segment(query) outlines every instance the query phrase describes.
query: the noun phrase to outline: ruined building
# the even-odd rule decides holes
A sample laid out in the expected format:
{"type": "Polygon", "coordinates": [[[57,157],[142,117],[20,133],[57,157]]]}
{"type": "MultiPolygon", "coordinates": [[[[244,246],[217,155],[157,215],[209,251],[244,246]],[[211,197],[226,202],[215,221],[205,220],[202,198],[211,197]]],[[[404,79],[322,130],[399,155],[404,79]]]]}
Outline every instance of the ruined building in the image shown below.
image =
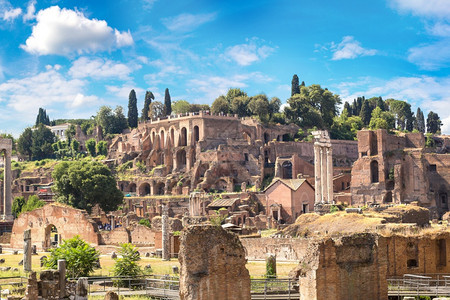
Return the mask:
{"type": "Polygon", "coordinates": [[[363,130],[358,132],[358,148],[359,158],[354,164],[352,169],[351,192],[353,205],[364,205],[372,203],[380,204],[385,203],[408,203],[416,201],[422,206],[429,208],[440,215],[449,210],[448,199],[450,176],[450,156],[445,149],[425,148],[425,139],[423,133],[408,133],[397,136],[380,129],[375,131],[363,130]]]}

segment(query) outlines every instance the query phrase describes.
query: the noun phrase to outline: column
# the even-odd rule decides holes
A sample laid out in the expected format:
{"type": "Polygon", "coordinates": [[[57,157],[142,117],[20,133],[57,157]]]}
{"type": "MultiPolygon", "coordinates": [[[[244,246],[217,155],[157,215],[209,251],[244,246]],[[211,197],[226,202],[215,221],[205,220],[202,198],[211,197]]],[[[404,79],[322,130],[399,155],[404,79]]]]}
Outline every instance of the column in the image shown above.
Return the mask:
{"type": "Polygon", "coordinates": [[[32,254],[31,247],[31,229],[26,229],[23,234],[24,238],[24,246],[23,263],[23,267],[25,272],[31,271],[33,269],[31,268],[32,264],[31,261],[32,257],[31,252],[32,254]]]}
{"type": "Polygon", "coordinates": [[[58,269],[59,273],[59,279],[58,277],[59,285],[59,298],[62,299],[65,297],[66,283],[66,260],[64,259],[59,259],[57,262],[58,269]]]}
{"type": "Polygon", "coordinates": [[[327,189],[326,191],[327,183],[326,164],[326,153],[325,148],[321,146],[320,149],[321,162],[320,166],[321,172],[321,203],[326,203],[327,201],[327,189]]]}
{"type": "Polygon", "coordinates": [[[332,153],[332,149],[331,147],[327,147],[327,173],[328,193],[327,197],[328,199],[328,203],[333,203],[333,166],[332,153]]]}
{"type": "Polygon", "coordinates": [[[162,259],[165,260],[170,260],[170,239],[169,226],[168,207],[167,205],[163,205],[162,210],[163,210],[162,221],[162,248],[163,246],[162,253],[162,259]]]}
{"type": "Polygon", "coordinates": [[[318,145],[314,145],[314,161],[315,189],[315,204],[320,203],[321,201],[321,195],[320,176],[321,176],[320,172],[320,149],[318,145]]]}
{"type": "Polygon", "coordinates": [[[4,194],[3,201],[4,201],[3,205],[4,209],[3,214],[3,219],[8,220],[13,220],[11,208],[12,207],[11,198],[11,150],[9,149],[5,149],[5,156],[4,177],[4,194]]]}

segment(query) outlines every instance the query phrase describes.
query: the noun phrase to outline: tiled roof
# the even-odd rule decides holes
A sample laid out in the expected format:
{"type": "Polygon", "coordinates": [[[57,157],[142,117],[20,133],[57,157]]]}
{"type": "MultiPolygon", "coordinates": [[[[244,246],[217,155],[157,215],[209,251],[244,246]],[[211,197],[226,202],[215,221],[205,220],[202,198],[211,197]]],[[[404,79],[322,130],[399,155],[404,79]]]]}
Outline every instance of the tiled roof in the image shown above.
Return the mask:
{"type": "Polygon", "coordinates": [[[286,179],[276,178],[265,190],[265,191],[269,189],[272,186],[279,181],[286,185],[287,186],[291,189],[295,191],[305,182],[307,182],[307,180],[305,179],[286,179]]]}
{"type": "Polygon", "coordinates": [[[208,207],[231,207],[235,202],[239,200],[239,198],[234,198],[230,199],[218,199],[208,205],[208,207]]]}

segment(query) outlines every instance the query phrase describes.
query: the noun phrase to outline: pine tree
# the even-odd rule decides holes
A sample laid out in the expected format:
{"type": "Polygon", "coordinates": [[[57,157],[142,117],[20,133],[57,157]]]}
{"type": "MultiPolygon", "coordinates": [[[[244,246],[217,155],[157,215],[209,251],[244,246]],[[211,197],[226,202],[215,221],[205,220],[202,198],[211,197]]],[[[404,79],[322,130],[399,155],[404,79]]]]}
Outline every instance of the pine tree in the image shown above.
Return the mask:
{"type": "Polygon", "coordinates": [[[416,121],[417,127],[416,129],[420,132],[425,133],[425,124],[424,115],[420,108],[417,109],[416,117],[416,121]]]}
{"type": "Polygon", "coordinates": [[[430,111],[427,117],[427,131],[428,133],[432,133],[434,134],[441,130],[441,126],[442,124],[440,119],[438,115],[432,111],[430,111]]]}
{"type": "Polygon", "coordinates": [[[360,115],[361,119],[365,125],[368,125],[370,123],[371,115],[371,111],[370,106],[367,100],[364,100],[362,103],[361,112],[360,110],[360,115]]]}
{"type": "Polygon", "coordinates": [[[166,87],[165,94],[165,98],[164,102],[165,114],[167,116],[171,115],[172,110],[171,105],[171,98],[169,93],[169,89],[167,88],[166,87]]]}
{"type": "Polygon", "coordinates": [[[152,101],[153,99],[154,101],[154,96],[152,92],[151,91],[147,91],[145,95],[144,106],[142,110],[142,114],[141,119],[143,121],[149,120],[149,108],[152,101]]]}
{"type": "Polygon", "coordinates": [[[133,88],[130,92],[129,96],[128,109],[128,123],[129,127],[134,128],[136,128],[138,124],[138,118],[137,101],[136,94],[134,89],[133,88]]]}
{"type": "Polygon", "coordinates": [[[46,113],[46,110],[42,108],[39,108],[38,114],[36,120],[35,126],[38,126],[39,124],[50,125],[50,122],[49,117],[46,113]]]}
{"type": "Polygon", "coordinates": [[[296,94],[298,94],[300,93],[299,80],[298,76],[295,74],[294,73],[291,83],[291,97],[296,94]]]}
{"type": "Polygon", "coordinates": [[[344,110],[347,110],[348,116],[348,117],[352,116],[353,112],[351,107],[349,103],[346,101],[344,104],[344,110]]]}
{"type": "Polygon", "coordinates": [[[303,80],[302,83],[300,85],[301,87],[305,87],[305,82],[303,80]]]}
{"type": "Polygon", "coordinates": [[[385,111],[385,109],[384,100],[383,102],[381,95],[379,98],[378,96],[377,103],[377,107],[381,107],[379,108],[383,111],[385,111]]]}

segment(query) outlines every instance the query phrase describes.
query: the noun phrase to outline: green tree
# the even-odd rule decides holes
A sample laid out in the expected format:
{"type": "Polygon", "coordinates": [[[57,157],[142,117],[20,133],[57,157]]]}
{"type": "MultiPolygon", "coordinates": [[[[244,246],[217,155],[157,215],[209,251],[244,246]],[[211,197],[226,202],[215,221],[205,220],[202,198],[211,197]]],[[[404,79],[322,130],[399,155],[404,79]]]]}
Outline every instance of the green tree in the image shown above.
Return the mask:
{"type": "Polygon", "coordinates": [[[431,133],[435,134],[439,132],[440,132],[442,123],[441,122],[440,118],[437,113],[435,113],[432,111],[430,111],[427,117],[427,133],[431,133]]]}
{"type": "Polygon", "coordinates": [[[59,247],[50,250],[50,254],[45,262],[45,266],[49,269],[57,269],[57,261],[61,259],[66,259],[66,278],[72,278],[87,277],[94,271],[94,267],[99,258],[100,254],[94,247],[92,247],[78,236],[72,238],[64,241],[59,247]]]}
{"type": "Polygon", "coordinates": [[[228,114],[229,110],[229,104],[225,96],[222,95],[215,99],[211,107],[211,112],[214,114],[228,114]]]}
{"type": "Polygon", "coordinates": [[[121,248],[118,252],[120,257],[116,258],[114,263],[113,272],[114,276],[118,276],[123,277],[125,276],[134,277],[142,274],[142,271],[138,263],[140,256],[137,250],[134,245],[127,243],[123,243],[125,244],[121,244],[121,248]]]}
{"type": "Polygon", "coordinates": [[[291,97],[295,95],[300,93],[299,79],[297,75],[298,74],[294,74],[291,83],[291,97]]]}
{"type": "Polygon", "coordinates": [[[127,121],[123,113],[123,109],[121,106],[117,106],[114,111],[108,106],[102,106],[95,117],[97,125],[101,126],[104,134],[116,134],[121,132],[128,127],[127,121]]]}
{"type": "Polygon", "coordinates": [[[54,153],[53,150],[52,145],[56,140],[55,136],[44,124],[38,124],[37,129],[32,132],[32,147],[31,145],[32,159],[35,160],[39,160],[52,157],[54,153]]]}
{"type": "Polygon", "coordinates": [[[191,108],[191,106],[189,102],[185,100],[176,100],[172,105],[172,111],[176,114],[180,114],[189,113],[191,108]]]}
{"type": "Polygon", "coordinates": [[[351,106],[350,106],[349,102],[346,101],[344,104],[343,111],[346,110],[347,112],[347,116],[349,117],[353,115],[352,112],[351,106]]]}
{"type": "Polygon", "coordinates": [[[397,126],[396,128],[399,130],[407,130],[412,131],[413,120],[413,114],[411,111],[411,105],[404,101],[392,99],[387,99],[386,102],[389,108],[389,111],[393,113],[397,126]]]}
{"type": "Polygon", "coordinates": [[[71,147],[74,154],[78,153],[78,152],[80,148],[80,143],[76,140],[74,140],[76,139],[72,140],[71,147]]]}
{"type": "Polygon", "coordinates": [[[117,187],[116,181],[109,168],[102,163],[89,161],[78,161],[68,162],[64,161],[56,165],[52,174],[54,182],[53,190],[57,195],[57,201],[68,204],[76,208],[90,210],[97,204],[106,212],[116,210],[119,205],[122,204],[123,194],[117,187]]]}
{"type": "Polygon", "coordinates": [[[138,124],[138,116],[137,101],[136,94],[134,89],[132,89],[129,94],[128,111],[128,123],[129,127],[134,128],[136,128],[138,124]]]}
{"type": "Polygon", "coordinates": [[[153,101],[150,105],[149,114],[152,119],[156,119],[164,116],[165,107],[164,106],[160,101],[153,101]]]}
{"type": "Polygon", "coordinates": [[[32,136],[33,132],[31,128],[27,127],[29,128],[26,128],[17,141],[17,150],[18,150],[20,154],[28,156],[28,159],[31,160],[32,158],[32,136]]]}
{"type": "Polygon", "coordinates": [[[18,196],[20,197],[15,197],[12,204],[12,213],[15,218],[17,218],[22,211],[22,209],[26,202],[23,196],[18,196]]]}
{"type": "Polygon", "coordinates": [[[360,116],[362,121],[363,121],[364,125],[369,125],[371,117],[372,110],[371,109],[368,101],[366,100],[365,100],[362,105],[360,112],[360,116]]]}
{"type": "Polygon", "coordinates": [[[108,146],[106,141],[99,141],[96,146],[96,149],[97,155],[101,155],[106,156],[108,151],[107,146],[108,146]]]}
{"type": "Polygon", "coordinates": [[[39,124],[50,125],[50,121],[48,115],[46,114],[46,110],[42,108],[39,108],[38,114],[36,119],[35,126],[38,126],[39,124]]]}
{"type": "Polygon", "coordinates": [[[152,101],[153,100],[155,99],[153,93],[150,91],[146,91],[144,103],[144,108],[143,106],[141,120],[144,121],[148,120],[150,119],[149,115],[150,105],[152,101]]]}
{"type": "Polygon", "coordinates": [[[281,101],[280,99],[276,97],[272,97],[270,101],[269,102],[269,108],[268,106],[269,114],[269,118],[272,122],[273,120],[274,114],[279,113],[279,111],[281,107],[281,101]]]}
{"type": "Polygon", "coordinates": [[[250,98],[250,103],[249,101],[248,107],[253,116],[254,115],[258,116],[259,120],[264,123],[267,123],[269,120],[269,101],[266,95],[264,94],[260,94],[250,98]]]}
{"type": "Polygon", "coordinates": [[[332,139],[349,140],[355,140],[357,132],[363,128],[364,124],[359,116],[350,116],[346,108],[345,107],[340,116],[335,118],[332,127],[331,125],[330,135],[332,139]]]}
{"type": "Polygon", "coordinates": [[[238,88],[230,88],[228,91],[226,96],[225,96],[227,100],[230,106],[233,100],[234,99],[238,97],[248,97],[247,93],[242,90],[238,88]]]}
{"type": "Polygon", "coordinates": [[[167,116],[171,115],[172,112],[171,99],[168,88],[166,88],[165,91],[164,106],[165,110],[164,115],[167,116]]]}
{"type": "Polygon", "coordinates": [[[425,124],[424,115],[420,108],[421,107],[417,108],[416,119],[416,129],[420,132],[425,133],[425,124]]]}
{"type": "Polygon", "coordinates": [[[250,101],[250,98],[246,96],[237,96],[239,97],[235,97],[231,100],[231,104],[230,107],[231,113],[236,114],[240,117],[250,116],[250,112],[248,106],[248,105],[250,101]]]}
{"type": "Polygon", "coordinates": [[[210,110],[210,106],[206,104],[191,104],[190,110],[191,112],[208,111],[210,110]]]}
{"type": "Polygon", "coordinates": [[[395,120],[393,115],[391,112],[383,111],[382,111],[380,107],[377,106],[372,112],[371,119],[370,118],[369,128],[373,130],[378,129],[384,129],[389,130],[393,129],[395,124],[395,120]]]}
{"type": "Polygon", "coordinates": [[[39,199],[39,197],[35,195],[31,195],[23,206],[22,205],[21,213],[26,212],[32,211],[45,205],[45,204],[46,203],[39,199]]]}
{"type": "Polygon", "coordinates": [[[97,156],[96,155],[96,140],[94,138],[90,138],[92,139],[87,140],[85,144],[89,154],[93,157],[97,156]]]}

